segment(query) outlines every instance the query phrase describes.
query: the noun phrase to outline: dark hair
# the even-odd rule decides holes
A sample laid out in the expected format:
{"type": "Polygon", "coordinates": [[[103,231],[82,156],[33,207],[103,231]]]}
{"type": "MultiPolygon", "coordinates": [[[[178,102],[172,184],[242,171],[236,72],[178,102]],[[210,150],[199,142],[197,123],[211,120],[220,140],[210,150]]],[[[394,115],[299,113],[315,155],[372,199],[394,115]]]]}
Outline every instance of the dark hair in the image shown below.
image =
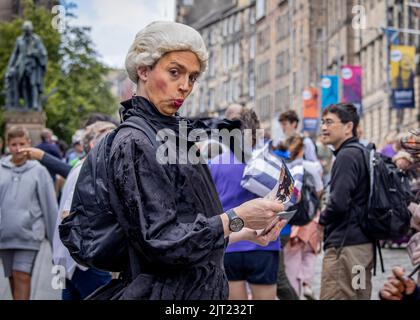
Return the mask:
{"type": "Polygon", "coordinates": [[[354,137],[357,137],[357,130],[359,123],[360,119],[359,116],[357,112],[357,108],[352,104],[348,103],[341,103],[329,106],[324,110],[322,115],[323,117],[329,113],[335,114],[340,120],[343,124],[348,124],[346,123],[352,122],[353,124],[353,128],[352,132],[354,137]]]}
{"type": "Polygon", "coordinates": [[[256,140],[256,133],[257,129],[260,129],[260,122],[254,110],[244,107],[243,106],[240,119],[242,124],[241,127],[242,130],[248,129],[252,130],[252,145],[255,146],[257,141],[256,140]]]}
{"type": "Polygon", "coordinates": [[[56,143],[60,150],[63,156],[65,154],[69,147],[67,143],[63,140],[58,140],[56,143]]]}
{"type": "Polygon", "coordinates": [[[299,123],[299,118],[296,112],[292,110],[289,110],[285,112],[281,114],[280,114],[279,118],[279,122],[287,121],[291,123],[292,123],[294,122],[299,123]]]}

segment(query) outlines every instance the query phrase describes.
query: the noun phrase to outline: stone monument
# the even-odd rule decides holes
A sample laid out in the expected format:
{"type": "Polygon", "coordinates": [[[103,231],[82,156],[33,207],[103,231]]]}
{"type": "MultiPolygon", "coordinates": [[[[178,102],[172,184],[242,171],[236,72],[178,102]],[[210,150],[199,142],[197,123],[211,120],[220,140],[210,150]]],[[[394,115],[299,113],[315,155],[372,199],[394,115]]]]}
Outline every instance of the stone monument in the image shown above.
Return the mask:
{"type": "Polygon", "coordinates": [[[27,128],[35,145],[40,139],[40,133],[45,128],[46,120],[46,116],[42,109],[42,96],[44,89],[44,78],[48,61],[46,49],[40,37],[33,32],[32,21],[25,21],[23,25],[23,34],[17,38],[13,52],[9,60],[6,72],[5,80],[6,110],[5,114],[6,126],[6,133],[11,126],[20,125],[27,128]]]}

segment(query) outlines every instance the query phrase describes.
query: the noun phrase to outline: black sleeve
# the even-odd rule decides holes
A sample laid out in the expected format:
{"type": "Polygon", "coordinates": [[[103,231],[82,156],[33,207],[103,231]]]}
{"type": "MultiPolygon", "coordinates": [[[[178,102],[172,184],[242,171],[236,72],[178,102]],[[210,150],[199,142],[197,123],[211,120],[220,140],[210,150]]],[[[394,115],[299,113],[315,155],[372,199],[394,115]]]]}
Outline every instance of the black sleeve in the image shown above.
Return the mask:
{"type": "Polygon", "coordinates": [[[360,172],[359,165],[352,150],[346,149],[348,150],[343,150],[339,153],[333,166],[331,179],[330,194],[327,205],[320,218],[320,225],[327,225],[338,219],[339,217],[349,213],[352,206],[351,196],[359,185],[357,185],[360,172]]]}
{"type": "MultiPolygon", "coordinates": [[[[225,244],[223,225],[220,216],[214,216],[210,218],[205,217],[203,213],[197,211],[193,203],[188,207],[196,218],[189,222],[180,221],[176,197],[177,191],[173,183],[172,170],[176,170],[176,165],[161,165],[156,159],[156,152],[148,142],[136,140],[131,137],[125,137],[111,158],[114,185],[118,196],[127,214],[138,217],[140,228],[140,233],[138,237],[143,254],[153,263],[169,268],[183,267],[193,265],[205,259],[215,250],[223,248],[225,244]]],[[[189,198],[183,201],[188,202],[189,198]]]]}
{"type": "Polygon", "coordinates": [[[72,168],[71,166],[63,162],[59,159],[45,152],[43,157],[40,163],[48,169],[51,173],[59,175],[66,179],[69,173],[72,168]]]}
{"type": "Polygon", "coordinates": [[[417,287],[413,294],[409,295],[410,296],[405,295],[403,298],[404,301],[420,301],[420,288],[418,285],[417,287]]]}

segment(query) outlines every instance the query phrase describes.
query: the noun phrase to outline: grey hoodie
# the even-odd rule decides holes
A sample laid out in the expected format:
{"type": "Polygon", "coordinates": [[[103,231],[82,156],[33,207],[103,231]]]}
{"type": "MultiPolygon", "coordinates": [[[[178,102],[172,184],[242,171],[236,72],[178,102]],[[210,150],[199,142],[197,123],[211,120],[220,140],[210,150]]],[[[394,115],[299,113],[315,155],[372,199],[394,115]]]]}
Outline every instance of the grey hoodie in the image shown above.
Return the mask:
{"type": "Polygon", "coordinates": [[[0,249],[20,249],[39,250],[42,241],[46,236],[50,243],[52,242],[55,224],[58,210],[55,191],[51,177],[46,169],[36,161],[27,161],[24,165],[17,167],[11,162],[11,155],[0,160],[0,249]]]}

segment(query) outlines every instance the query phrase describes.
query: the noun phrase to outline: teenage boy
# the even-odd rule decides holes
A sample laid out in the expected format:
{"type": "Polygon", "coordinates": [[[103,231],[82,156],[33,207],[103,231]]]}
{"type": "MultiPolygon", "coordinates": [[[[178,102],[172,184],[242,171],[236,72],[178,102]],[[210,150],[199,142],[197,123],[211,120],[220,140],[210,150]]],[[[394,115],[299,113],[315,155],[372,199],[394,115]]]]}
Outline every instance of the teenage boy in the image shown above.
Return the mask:
{"type": "Polygon", "coordinates": [[[28,160],[26,154],[20,150],[30,146],[30,141],[28,133],[23,127],[12,127],[7,134],[7,145],[11,155],[0,160],[0,257],[3,263],[4,273],[9,280],[13,298],[17,300],[29,300],[31,288],[31,276],[35,260],[41,244],[45,237],[51,242],[53,237],[55,223],[58,211],[54,187],[51,177],[46,169],[36,161],[28,160]]]}

